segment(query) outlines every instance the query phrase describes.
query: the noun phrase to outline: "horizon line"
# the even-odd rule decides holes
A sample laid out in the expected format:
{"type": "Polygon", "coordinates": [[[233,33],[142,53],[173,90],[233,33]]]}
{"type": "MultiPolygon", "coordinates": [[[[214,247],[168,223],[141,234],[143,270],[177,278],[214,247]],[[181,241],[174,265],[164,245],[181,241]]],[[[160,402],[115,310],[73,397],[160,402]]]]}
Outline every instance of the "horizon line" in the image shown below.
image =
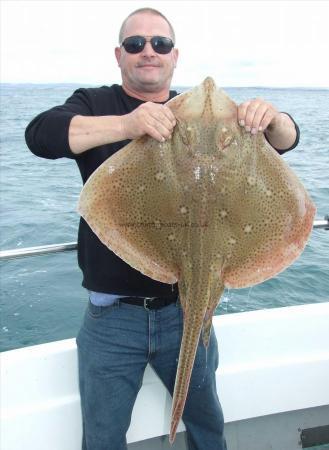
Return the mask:
{"type": "MultiPolygon", "coordinates": [[[[224,86],[218,86],[221,88],[256,88],[279,89],[309,89],[328,90],[329,86],[299,85],[265,85],[228,85],[224,86]]],[[[1,80],[0,85],[5,85],[85,85],[87,84],[93,86],[107,85],[109,86],[113,84],[120,84],[118,83],[105,84],[101,82],[96,83],[94,82],[87,83],[89,82],[64,81],[66,82],[28,82],[30,81],[24,82],[23,81],[17,82],[7,82],[9,81],[2,82],[1,80]]],[[[170,89],[181,87],[182,88],[192,88],[198,85],[197,84],[189,85],[173,84],[170,89]]]]}

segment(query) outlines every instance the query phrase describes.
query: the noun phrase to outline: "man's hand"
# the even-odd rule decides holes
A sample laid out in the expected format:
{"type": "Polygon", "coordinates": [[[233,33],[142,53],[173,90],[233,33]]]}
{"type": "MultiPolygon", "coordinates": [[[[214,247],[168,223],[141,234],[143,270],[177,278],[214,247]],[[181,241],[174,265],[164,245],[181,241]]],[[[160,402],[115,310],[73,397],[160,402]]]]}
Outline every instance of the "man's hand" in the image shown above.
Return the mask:
{"type": "Polygon", "coordinates": [[[92,148],[128,139],[134,139],[146,134],[161,142],[163,142],[171,136],[176,120],[172,112],[167,106],[150,102],[141,105],[129,114],[118,116],[83,116],[77,115],[72,118],[69,129],[69,144],[73,153],[80,154],[92,148]]]}
{"type": "Polygon", "coordinates": [[[173,129],[176,124],[176,119],[172,112],[167,106],[150,102],[145,102],[129,114],[122,116],[122,134],[129,139],[134,139],[146,134],[152,137],[158,141],[162,142],[171,137],[173,129]]]}
{"type": "Polygon", "coordinates": [[[263,99],[258,98],[256,99],[250,100],[243,103],[238,106],[238,121],[241,126],[244,126],[247,132],[251,132],[251,134],[256,134],[259,132],[264,132],[269,126],[273,126],[277,120],[279,122],[280,114],[274,106],[270,103],[263,100],[263,99]]]}
{"type": "Polygon", "coordinates": [[[295,125],[291,118],[287,114],[280,112],[270,103],[263,100],[263,99],[258,98],[256,99],[247,101],[238,106],[238,123],[245,128],[245,130],[255,136],[259,132],[264,132],[268,140],[273,147],[278,150],[285,150],[290,148],[295,143],[297,135],[295,125]]]}

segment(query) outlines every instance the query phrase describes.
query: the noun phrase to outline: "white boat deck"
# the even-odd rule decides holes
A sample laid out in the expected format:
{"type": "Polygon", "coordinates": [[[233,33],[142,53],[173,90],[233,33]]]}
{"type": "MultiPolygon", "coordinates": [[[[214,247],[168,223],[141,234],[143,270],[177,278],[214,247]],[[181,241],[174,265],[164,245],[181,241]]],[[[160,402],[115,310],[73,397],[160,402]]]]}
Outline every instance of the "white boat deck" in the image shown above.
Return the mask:
{"type": "MultiPolygon", "coordinates": [[[[230,450],[266,449],[289,450],[299,448],[296,420],[302,420],[301,427],[329,424],[329,302],[316,304],[240,313],[214,317],[214,325],[219,344],[220,364],[217,374],[218,392],[223,407],[230,450]],[[300,411],[299,419],[294,419],[289,439],[294,439],[295,444],[278,444],[274,447],[262,443],[261,438],[257,439],[258,444],[239,443],[238,427],[241,433],[243,425],[253,421],[255,434],[266,428],[266,418],[281,417],[281,427],[289,426],[289,414],[300,411]]],[[[0,444],[1,450],[77,450],[81,448],[81,424],[77,372],[77,360],[75,340],[71,339],[1,353],[1,402],[2,426],[0,444]]],[[[153,371],[148,367],[145,374],[143,386],[138,396],[127,438],[129,444],[169,434],[171,398],[153,371]]],[[[131,448],[145,448],[134,443],[131,448]]],[[[280,442],[278,431],[271,427],[280,442]]],[[[163,440],[160,448],[168,448],[163,440]]],[[[173,448],[182,448],[176,444],[173,448]]],[[[182,423],[179,429],[184,430],[182,423]]]]}

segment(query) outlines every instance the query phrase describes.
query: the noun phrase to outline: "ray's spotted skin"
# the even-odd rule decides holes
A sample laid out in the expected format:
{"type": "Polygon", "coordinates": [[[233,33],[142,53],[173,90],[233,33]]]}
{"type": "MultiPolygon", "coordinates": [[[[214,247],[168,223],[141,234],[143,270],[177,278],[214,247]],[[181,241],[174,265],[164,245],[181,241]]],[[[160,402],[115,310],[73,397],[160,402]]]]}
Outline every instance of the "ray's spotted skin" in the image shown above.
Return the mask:
{"type": "Polygon", "coordinates": [[[213,313],[225,287],[240,288],[254,285],[274,276],[292,263],[302,252],[312,228],[315,206],[298,178],[260,133],[254,138],[237,124],[237,105],[222,90],[217,89],[212,79],[208,78],[199,86],[176,97],[167,103],[177,119],[177,124],[170,140],[160,144],[148,135],[133,141],[102,164],[89,179],[81,193],[78,209],[100,240],[131,266],[153,279],[167,283],[178,283],[180,299],[184,313],[184,328],[174,390],[170,442],[174,440],[178,424],[183,412],[201,330],[204,344],[208,345],[213,313]]]}

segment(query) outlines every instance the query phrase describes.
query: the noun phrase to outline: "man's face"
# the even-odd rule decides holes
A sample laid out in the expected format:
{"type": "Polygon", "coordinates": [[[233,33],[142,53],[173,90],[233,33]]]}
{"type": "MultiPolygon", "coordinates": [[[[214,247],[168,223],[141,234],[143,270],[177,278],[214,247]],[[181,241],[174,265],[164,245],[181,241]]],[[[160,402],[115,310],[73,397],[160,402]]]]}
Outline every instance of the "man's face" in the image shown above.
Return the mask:
{"type": "MultiPolygon", "coordinates": [[[[115,49],[115,53],[119,66],[121,69],[123,85],[135,92],[158,92],[165,89],[169,89],[170,84],[178,56],[178,51],[174,47],[169,54],[159,54],[154,51],[150,42],[147,42],[142,52],[135,54],[128,53],[122,46],[115,49]]],[[[162,36],[171,38],[169,25],[161,16],[145,13],[140,13],[129,18],[126,24],[124,31],[123,39],[130,36],[140,35],[141,36],[162,36]]]]}

